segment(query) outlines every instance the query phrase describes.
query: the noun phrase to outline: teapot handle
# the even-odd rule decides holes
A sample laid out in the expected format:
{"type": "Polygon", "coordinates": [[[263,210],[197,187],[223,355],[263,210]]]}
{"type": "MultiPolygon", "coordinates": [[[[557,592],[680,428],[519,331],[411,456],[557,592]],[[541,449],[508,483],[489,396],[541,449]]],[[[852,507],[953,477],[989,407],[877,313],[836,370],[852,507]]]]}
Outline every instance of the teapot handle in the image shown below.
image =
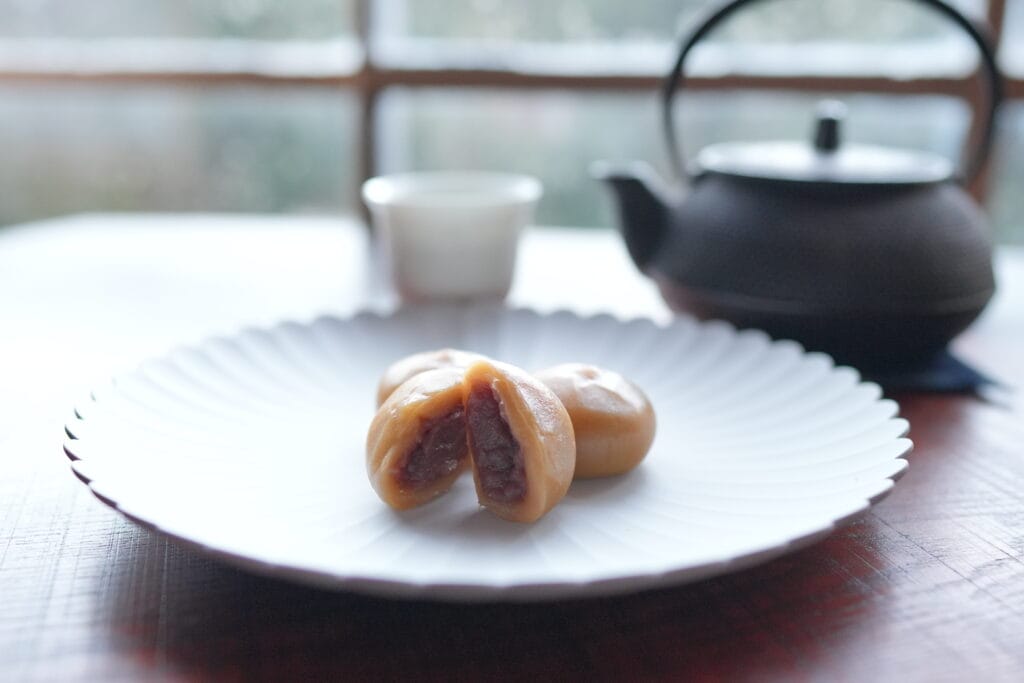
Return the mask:
{"type": "MultiPolygon", "coordinates": [[[[1003,97],[1003,82],[987,32],[943,0],[917,0],[923,4],[931,7],[955,23],[967,33],[979,49],[987,85],[987,105],[984,128],[976,147],[966,161],[960,177],[965,182],[971,182],[985,165],[992,143],[996,114],[1003,97]]],[[[678,139],[673,125],[672,108],[675,92],[684,85],[685,77],[683,70],[684,63],[691,50],[714,28],[741,7],[762,0],[728,0],[712,10],[684,41],[673,67],[663,84],[661,93],[663,130],[669,150],[671,163],[676,174],[680,179],[688,178],[682,147],[678,139]]]]}

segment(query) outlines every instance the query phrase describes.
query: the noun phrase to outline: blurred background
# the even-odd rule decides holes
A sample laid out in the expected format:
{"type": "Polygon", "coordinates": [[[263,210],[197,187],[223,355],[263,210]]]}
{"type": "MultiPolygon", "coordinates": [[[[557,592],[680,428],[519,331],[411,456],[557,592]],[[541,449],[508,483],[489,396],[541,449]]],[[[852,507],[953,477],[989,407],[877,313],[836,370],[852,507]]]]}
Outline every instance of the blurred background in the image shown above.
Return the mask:
{"type": "MultiPolygon", "coordinates": [[[[705,0],[416,0],[0,0],[0,226],[82,210],[359,213],[357,186],[368,175],[405,170],[471,167],[529,172],[540,177],[547,187],[538,222],[566,226],[611,226],[610,206],[585,170],[594,159],[647,159],[665,171],[668,165],[658,126],[656,88],[671,62],[676,38],[710,3],[705,0]]],[[[979,61],[970,43],[931,11],[910,0],[773,0],[741,13],[693,55],[693,92],[679,102],[677,126],[689,154],[714,141],[809,137],[814,102],[828,95],[849,104],[848,139],[932,150],[956,158],[977,130],[971,114],[984,104],[973,75],[979,61]]],[[[1024,244],[1024,0],[953,0],[956,6],[993,29],[1009,93],[987,174],[974,190],[989,208],[999,241],[1024,244]]]]}

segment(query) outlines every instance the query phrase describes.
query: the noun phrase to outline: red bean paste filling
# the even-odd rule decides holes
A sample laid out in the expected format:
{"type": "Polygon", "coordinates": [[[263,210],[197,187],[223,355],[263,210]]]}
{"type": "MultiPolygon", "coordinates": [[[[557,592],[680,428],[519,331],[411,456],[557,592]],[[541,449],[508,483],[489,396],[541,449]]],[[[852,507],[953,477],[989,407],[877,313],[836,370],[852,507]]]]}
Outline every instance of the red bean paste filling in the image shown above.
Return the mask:
{"type": "Polygon", "coordinates": [[[467,455],[465,410],[460,406],[446,416],[423,420],[421,424],[422,437],[416,447],[411,451],[401,472],[402,484],[412,488],[422,488],[455,472],[467,455]]]}
{"type": "Polygon", "coordinates": [[[527,486],[523,459],[520,446],[513,436],[507,422],[502,415],[498,397],[490,386],[474,387],[467,400],[468,432],[476,470],[481,489],[489,500],[505,503],[521,502],[525,497],[527,486]]]}

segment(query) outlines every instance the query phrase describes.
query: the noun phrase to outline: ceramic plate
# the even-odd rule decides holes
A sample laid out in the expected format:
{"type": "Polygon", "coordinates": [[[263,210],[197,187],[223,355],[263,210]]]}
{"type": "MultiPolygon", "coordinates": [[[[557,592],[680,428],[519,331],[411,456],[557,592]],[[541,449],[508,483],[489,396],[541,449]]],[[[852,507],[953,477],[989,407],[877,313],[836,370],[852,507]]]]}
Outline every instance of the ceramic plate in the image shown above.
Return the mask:
{"type": "Polygon", "coordinates": [[[527,600],[610,594],[681,583],[762,562],[821,538],[883,497],[906,466],[908,424],[874,384],[861,382],[858,373],[788,341],[772,341],[763,333],[681,318],[669,324],[493,308],[409,309],[393,315],[364,314],[243,332],[170,353],[116,379],[78,407],[65,445],[75,472],[99,498],[133,520],[241,567],[323,586],[385,595],[454,600],[527,600]],[[445,346],[472,349],[533,370],[568,360],[595,363],[624,373],[647,391],[658,414],[658,431],[651,453],[636,471],[613,479],[575,482],[565,500],[537,524],[519,525],[500,520],[477,506],[471,478],[463,478],[446,497],[413,511],[398,514],[385,506],[370,488],[364,468],[364,441],[380,373],[392,361],[408,353],[445,346]]]}

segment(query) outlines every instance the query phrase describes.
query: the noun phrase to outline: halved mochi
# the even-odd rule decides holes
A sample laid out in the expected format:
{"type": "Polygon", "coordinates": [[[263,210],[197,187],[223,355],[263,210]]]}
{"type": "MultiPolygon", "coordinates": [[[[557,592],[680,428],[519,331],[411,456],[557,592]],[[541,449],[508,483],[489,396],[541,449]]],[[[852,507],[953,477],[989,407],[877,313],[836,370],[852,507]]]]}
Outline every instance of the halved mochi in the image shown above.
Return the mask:
{"type": "Polygon", "coordinates": [[[484,360],[475,363],[466,370],[463,386],[470,455],[479,503],[493,513],[509,521],[532,522],[540,518],[564,497],[572,480],[575,464],[575,440],[569,415],[555,394],[538,380],[516,366],[484,360]]]}
{"type": "Polygon", "coordinates": [[[370,425],[366,444],[367,470],[372,486],[383,501],[394,509],[407,509],[421,505],[446,492],[468,465],[466,417],[463,401],[463,370],[449,367],[419,373],[400,385],[381,406],[370,425]]]}
{"type": "Polygon", "coordinates": [[[655,434],[656,420],[650,401],[641,389],[618,373],[590,365],[575,363],[567,363],[540,371],[534,375],[557,395],[568,413],[572,422],[576,441],[575,478],[605,477],[624,473],[636,467],[648,453],[655,434]]]}
{"type": "Polygon", "coordinates": [[[442,368],[459,368],[464,369],[484,357],[478,354],[453,348],[443,348],[438,350],[416,353],[398,360],[387,368],[379,381],[377,395],[377,406],[380,407],[385,401],[399,386],[412,377],[425,371],[442,368]]]}

